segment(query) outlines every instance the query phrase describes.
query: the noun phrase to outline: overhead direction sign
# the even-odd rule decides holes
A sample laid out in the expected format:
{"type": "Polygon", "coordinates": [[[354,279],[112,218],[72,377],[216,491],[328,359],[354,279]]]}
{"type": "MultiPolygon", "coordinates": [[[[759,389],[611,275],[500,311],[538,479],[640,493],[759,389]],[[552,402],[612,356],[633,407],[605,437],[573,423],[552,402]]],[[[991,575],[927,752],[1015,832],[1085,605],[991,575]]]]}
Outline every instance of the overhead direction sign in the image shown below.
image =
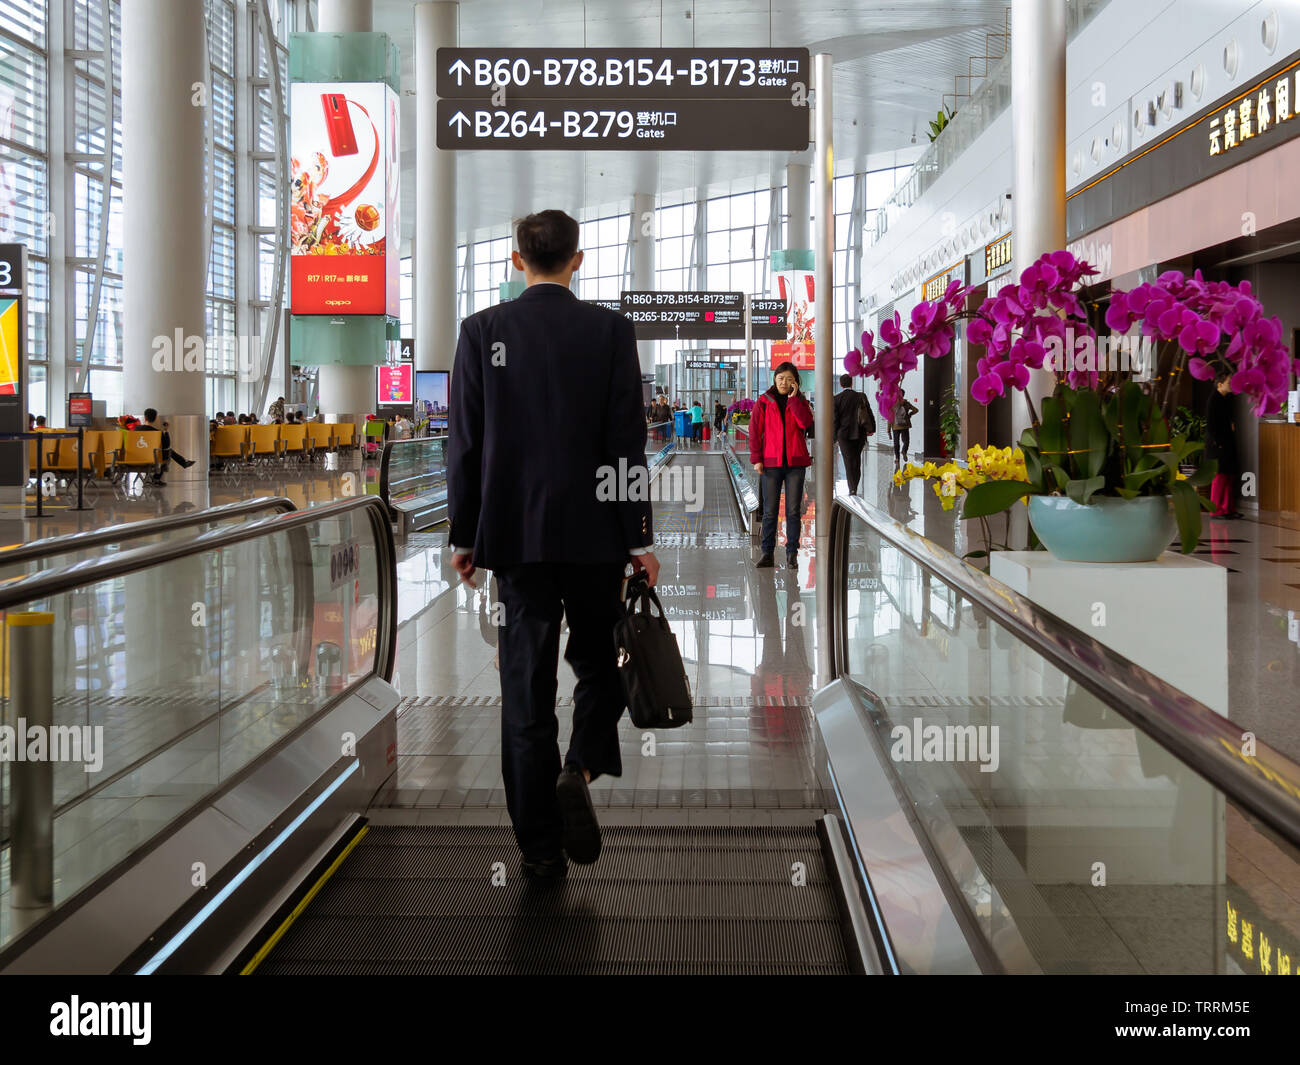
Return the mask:
{"type": "Polygon", "coordinates": [[[607,49],[438,49],[438,147],[443,149],[582,150],[725,150],[802,151],[810,142],[807,82],[811,63],[807,49],[762,49],[735,51],[680,49],[611,50],[607,49]]]}
{"type": "Polygon", "coordinates": [[[789,101],[801,89],[805,91],[812,71],[807,48],[721,50],[684,48],[614,49],[497,49],[441,48],[437,50],[437,95],[443,99],[485,100],[504,87],[506,100],[572,100],[711,99],[789,101]]]}
{"type": "Polygon", "coordinates": [[[785,299],[761,299],[755,298],[750,300],[751,330],[751,339],[785,340],[787,335],[786,316],[787,309],[785,299]]]}
{"type": "Polygon", "coordinates": [[[639,339],[731,339],[744,337],[744,296],[737,292],[646,292],[628,291],[621,294],[622,312],[632,320],[639,339]]]}
{"type": "Polygon", "coordinates": [[[767,102],[702,100],[688,103],[680,100],[610,101],[586,106],[573,102],[516,101],[514,107],[494,108],[491,104],[439,99],[437,146],[442,149],[568,150],[679,151],[735,150],[802,151],[808,146],[809,109],[767,102]]]}

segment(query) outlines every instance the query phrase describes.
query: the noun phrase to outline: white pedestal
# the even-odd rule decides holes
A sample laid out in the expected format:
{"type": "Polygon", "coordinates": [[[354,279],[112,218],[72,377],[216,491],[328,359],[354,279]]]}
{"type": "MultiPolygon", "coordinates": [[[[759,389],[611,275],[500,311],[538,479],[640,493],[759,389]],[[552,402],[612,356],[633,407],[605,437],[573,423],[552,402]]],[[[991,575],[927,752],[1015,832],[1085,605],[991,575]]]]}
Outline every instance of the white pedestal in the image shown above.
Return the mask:
{"type": "Polygon", "coordinates": [[[994,578],[1226,717],[1228,711],[1227,572],[1223,567],[1178,553],[1164,552],[1156,562],[1121,564],[1063,562],[1044,552],[993,552],[990,572],[994,578]]]}
{"type": "MultiPolygon", "coordinates": [[[[1132,729],[1118,745],[1107,745],[1107,732],[1084,728],[1062,732],[1060,773],[1065,780],[1071,758],[1098,779],[1096,788],[1085,788],[1063,821],[1029,802],[1025,828],[1030,875],[1039,882],[1090,884],[1086,869],[1092,861],[1105,863],[1108,883],[1222,885],[1225,876],[1226,854],[1223,799],[1208,783],[1132,729]]],[[[991,576],[1226,717],[1228,708],[1226,568],[1170,551],[1154,562],[1139,564],[1096,564],[1059,561],[1046,552],[994,552],[991,576]]],[[[1116,724],[1096,727],[1122,737],[1126,728],[1117,717],[1116,724]]],[[[1080,689],[1071,689],[1076,702],[1093,698],[1080,689]]],[[[1054,770],[1051,756],[1042,764],[1048,773],[1054,770]]]]}

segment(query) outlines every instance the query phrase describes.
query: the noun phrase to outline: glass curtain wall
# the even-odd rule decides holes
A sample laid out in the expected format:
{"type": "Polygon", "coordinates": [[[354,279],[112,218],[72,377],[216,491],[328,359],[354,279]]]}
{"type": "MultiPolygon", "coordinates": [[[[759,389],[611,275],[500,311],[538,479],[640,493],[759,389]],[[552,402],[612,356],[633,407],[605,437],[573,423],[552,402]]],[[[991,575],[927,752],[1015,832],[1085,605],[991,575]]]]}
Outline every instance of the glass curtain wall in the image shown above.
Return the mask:
{"type": "MultiPolygon", "coordinates": [[[[62,397],[70,390],[89,389],[114,415],[122,410],[122,165],[120,0],[5,0],[0,6],[0,242],[25,243],[29,254],[28,409],[62,424],[62,397]]],[[[277,75],[287,85],[287,34],[309,25],[315,5],[304,0],[203,0],[208,27],[208,212],[211,229],[206,311],[209,411],[230,409],[248,397],[237,392],[241,369],[241,351],[255,352],[272,315],[282,315],[283,293],[274,289],[277,262],[285,247],[276,213],[276,190],[283,183],[274,143],[287,120],[285,94],[270,83],[277,75]],[[263,24],[270,28],[274,55],[267,50],[263,24]]]]}

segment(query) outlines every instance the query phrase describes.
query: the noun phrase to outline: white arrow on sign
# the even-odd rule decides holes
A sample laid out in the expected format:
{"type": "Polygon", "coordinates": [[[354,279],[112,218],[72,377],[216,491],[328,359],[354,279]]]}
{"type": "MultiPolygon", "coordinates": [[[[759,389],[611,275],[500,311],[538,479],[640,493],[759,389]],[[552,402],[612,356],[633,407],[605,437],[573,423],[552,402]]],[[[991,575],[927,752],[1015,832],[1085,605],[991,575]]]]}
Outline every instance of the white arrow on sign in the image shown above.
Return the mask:
{"type": "Polygon", "coordinates": [[[462,59],[458,58],[451,66],[449,72],[456,74],[458,87],[463,83],[463,77],[471,72],[470,68],[462,59]]]}
{"type": "MultiPolygon", "coordinates": [[[[458,122],[468,125],[473,123],[462,113],[458,111],[456,114],[449,119],[449,125],[454,125],[458,122]]],[[[463,135],[463,126],[457,126],[456,131],[458,137],[463,135]]]]}

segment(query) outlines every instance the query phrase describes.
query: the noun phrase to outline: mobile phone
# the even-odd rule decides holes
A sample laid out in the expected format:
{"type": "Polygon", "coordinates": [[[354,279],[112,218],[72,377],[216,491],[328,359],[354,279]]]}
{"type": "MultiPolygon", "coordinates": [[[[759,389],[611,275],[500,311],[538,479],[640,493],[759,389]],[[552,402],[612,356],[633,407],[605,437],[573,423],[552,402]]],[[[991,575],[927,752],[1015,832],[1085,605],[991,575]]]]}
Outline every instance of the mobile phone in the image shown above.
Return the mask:
{"type": "Polygon", "coordinates": [[[355,134],[351,119],[346,96],[340,93],[322,93],[322,102],[332,155],[338,157],[357,154],[358,148],[355,134]]]}

